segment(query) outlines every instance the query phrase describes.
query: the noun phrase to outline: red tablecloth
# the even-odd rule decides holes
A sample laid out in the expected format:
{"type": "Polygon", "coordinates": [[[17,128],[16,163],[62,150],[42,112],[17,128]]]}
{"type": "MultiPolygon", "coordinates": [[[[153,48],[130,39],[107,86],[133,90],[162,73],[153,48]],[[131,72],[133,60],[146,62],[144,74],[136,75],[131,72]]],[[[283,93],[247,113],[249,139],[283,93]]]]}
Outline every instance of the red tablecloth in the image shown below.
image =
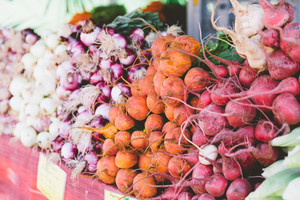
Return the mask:
{"type": "MultiPolygon", "coordinates": [[[[30,148],[24,147],[21,143],[17,142],[9,145],[10,137],[3,135],[0,138],[0,200],[41,200],[48,199],[36,188],[37,178],[37,174],[39,155],[39,151],[30,148]]],[[[104,200],[104,190],[110,190],[108,191],[119,192],[114,186],[104,184],[94,179],[83,177],[80,176],[75,186],[70,178],[71,170],[63,165],[59,166],[67,173],[67,180],[64,200],[104,200]]]]}

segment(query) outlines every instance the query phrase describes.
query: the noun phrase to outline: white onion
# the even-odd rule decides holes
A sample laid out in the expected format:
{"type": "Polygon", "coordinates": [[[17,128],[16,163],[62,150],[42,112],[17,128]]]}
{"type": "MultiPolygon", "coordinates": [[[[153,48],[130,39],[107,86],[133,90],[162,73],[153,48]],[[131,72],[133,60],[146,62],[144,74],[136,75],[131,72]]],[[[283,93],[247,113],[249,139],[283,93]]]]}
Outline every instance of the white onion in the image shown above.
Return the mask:
{"type": "Polygon", "coordinates": [[[38,105],[33,103],[28,103],[25,108],[25,113],[30,116],[33,117],[37,117],[39,113],[40,109],[38,105]]]}
{"type": "Polygon", "coordinates": [[[14,96],[20,96],[23,88],[24,88],[24,87],[28,82],[24,77],[18,76],[16,77],[14,77],[11,82],[9,88],[10,93],[14,96]]]}
{"type": "Polygon", "coordinates": [[[29,53],[25,53],[27,54],[24,54],[21,60],[22,64],[23,63],[25,70],[29,70],[33,68],[33,67],[37,61],[37,59],[32,55],[34,54],[29,53]]]}
{"type": "Polygon", "coordinates": [[[14,97],[10,98],[9,102],[9,106],[14,110],[16,111],[20,111],[21,106],[21,102],[24,100],[19,96],[12,96],[14,97]]]}
{"type": "Polygon", "coordinates": [[[21,134],[22,130],[23,130],[27,127],[26,123],[22,122],[18,122],[15,126],[15,128],[13,130],[12,134],[18,139],[20,139],[21,138],[21,134]]]}
{"type": "Polygon", "coordinates": [[[36,145],[37,140],[35,139],[37,139],[36,132],[32,127],[27,127],[29,126],[25,127],[21,130],[21,137],[20,139],[23,145],[27,147],[32,147],[35,143],[36,145]]]}
{"type": "Polygon", "coordinates": [[[37,136],[37,142],[40,148],[41,147],[43,149],[45,149],[50,148],[52,140],[51,142],[51,136],[49,132],[45,131],[42,132],[40,132],[37,136]]]}
{"type": "Polygon", "coordinates": [[[50,133],[52,138],[56,138],[60,133],[59,132],[60,123],[58,122],[52,122],[49,126],[49,133],[50,133]]]}
{"type": "Polygon", "coordinates": [[[45,43],[50,49],[54,49],[58,46],[59,42],[59,38],[57,34],[53,33],[49,33],[43,38],[45,42],[45,43]]]}
{"type": "Polygon", "coordinates": [[[31,45],[30,52],[34,57],[39,58],[43,57],[44,54],[46,50],[46,48],[45,44],[43,40],[41,40],[37,41],[32,47],[31,45]]]}
{"type": "Polygon", "coordinates": [[[215,161],[218,155],[218,150],[216,146],[212,145],[208,145],[206,146],[201,146],[201,149],[199,149],[199,162],[204,165],[209,165],[212,163],[204,158],[204,157],[208,158],[214,161],[214,159],[215,161]]]}
{"type": "Polygon", "coordinates": [[[55,48],[54,53],[55,55],[59,55],[65,53],[67,49],[67,46],[62,44],[59,45],[55,48]]]}
{"type": "Polygon", "coordinates": [[[44,111],[49,114],[54,114],[56,110],[58,105],[57,104],[53,99],[49,98],[45,98],[41,101],[40,106],[40,108],[44,111]]]}

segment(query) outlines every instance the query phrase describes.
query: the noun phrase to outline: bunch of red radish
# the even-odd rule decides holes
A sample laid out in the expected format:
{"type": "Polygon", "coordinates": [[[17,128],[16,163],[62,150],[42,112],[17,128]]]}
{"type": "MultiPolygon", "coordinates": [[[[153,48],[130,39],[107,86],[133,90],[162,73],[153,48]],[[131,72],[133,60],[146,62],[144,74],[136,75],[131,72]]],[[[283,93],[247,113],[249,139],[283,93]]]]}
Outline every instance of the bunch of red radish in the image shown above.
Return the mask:
{"type": "MultiPolygon", "coordinates": [[[[252,68],[253,60],[249,64],[247,55],[244,63],[226,60],[213,55],[206,50],[201,37],[201,45],[192,37],[185,35],[176,37],[168,35],[155,40],[151,47],[152,58],[144,78],[131,82],[131,92],[132,96],[128,98],[126,104],[112,107],[109,113],[109,121],[114,124],[109,127],[116,128],[114,137],[105,140],[103,146],[104,157],[99,160],[97,168],[97,174],[102,181],[109,184],[116,182],[117,187],[126,194],[134,193],[137,198],[158,199],[245,199],[248,194],[258,186],[262,179],[258,178],[262,169],[279,159],[284,153],[268,144],[271,140],[277,136],[288,133],[290,127],[298,126],[300,122],[300,106],[298,99],[300,93],[299,78],[299,58],[300,36],[299,31],[300,23],[295,22],[291,23],[294,11],[291,5],[283,1],[274,6],[266,1],[260,1],[264,13],[263,22],[264,26],[255,35],[259,36],[259,44],[263,49],[263,55],[266,59],[266,63],[257,71],[252,68]],[[193,64],[194,60],[199,60],[206,65],[211,71],[193,64]],[[206,53],[210,54],[211,58],[221,64],[215,64],[207,58],[206,53]],[[198,56],[201,46],[203,50],[203,60],[198,56]],[[273,51],[267,53],[267,47],[273,51]],[[269,17],[277,14],[278,18],[269,17]],[[161,193],[161,188],[168,188],[161,193]]],[[[242,35],[243,41],[248,41],[248,36],[242,35]]]]}

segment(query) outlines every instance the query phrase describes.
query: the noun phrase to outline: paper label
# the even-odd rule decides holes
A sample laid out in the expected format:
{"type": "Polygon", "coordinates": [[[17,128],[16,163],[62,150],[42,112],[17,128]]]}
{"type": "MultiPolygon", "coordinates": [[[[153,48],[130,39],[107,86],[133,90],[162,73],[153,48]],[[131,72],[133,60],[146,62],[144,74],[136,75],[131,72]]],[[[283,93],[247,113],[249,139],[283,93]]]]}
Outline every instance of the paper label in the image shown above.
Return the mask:
{"type": "Polygon", "coordinates": [[[67,175],[65,171],[60,168],[60,167],[53,163],[48,161],[46,157],[41,153],[40,152],[38,167],[37,184],[37,188],[50,200],[63,200],[65,191],[66,181],[67,175]]]}
{"type": "Polygon", "coordinates": [[[135,198],[127,197],[123,197],[126,195],[122,194],[119,194],[105,189],[104,192],[104,200],[136,200],[135,198]]]}

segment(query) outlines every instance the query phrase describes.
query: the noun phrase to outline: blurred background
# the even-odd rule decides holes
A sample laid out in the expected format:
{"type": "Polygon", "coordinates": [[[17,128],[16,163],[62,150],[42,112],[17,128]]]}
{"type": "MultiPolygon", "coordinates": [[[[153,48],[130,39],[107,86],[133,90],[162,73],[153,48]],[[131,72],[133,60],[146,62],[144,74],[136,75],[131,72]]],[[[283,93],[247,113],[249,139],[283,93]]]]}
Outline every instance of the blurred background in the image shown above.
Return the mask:
{"type": "MultiPolygon", "coordinates": [[[[184,32],[198,39],[199,39],[199,21],[201,26],[202,32],[204,37],[215,32],[210,23],[210,6],[216,7],[216,16],[218,16],[218,24],[224,26],[229,27],[233,24],[234,16],[230,13],[231,5],[229,0],[162,0],[158,1],[148,0],[0,0],[0,26],[19,29],[32,28],[38,32],[46,29],[57,30],[65,23],[69,22],[76,13],[81,13],[85,11],[92,15],[94,20],[100,25],[109,23],[117,16],[132,12],[136,10],[142,10],[145,12],[158,12],[161,21],[168,25],[176,24],[183,28],[184,32]]],[[[296,8],[295,17],[295,21],[300,21],[300,1],[294,0],[286,0],[296,8]]],[[[258,2],[256,1],[238,1],[246,4],[250,2],[258,2]]],[[[280,0],[271,0],[273,4],[280,0]]]]}

